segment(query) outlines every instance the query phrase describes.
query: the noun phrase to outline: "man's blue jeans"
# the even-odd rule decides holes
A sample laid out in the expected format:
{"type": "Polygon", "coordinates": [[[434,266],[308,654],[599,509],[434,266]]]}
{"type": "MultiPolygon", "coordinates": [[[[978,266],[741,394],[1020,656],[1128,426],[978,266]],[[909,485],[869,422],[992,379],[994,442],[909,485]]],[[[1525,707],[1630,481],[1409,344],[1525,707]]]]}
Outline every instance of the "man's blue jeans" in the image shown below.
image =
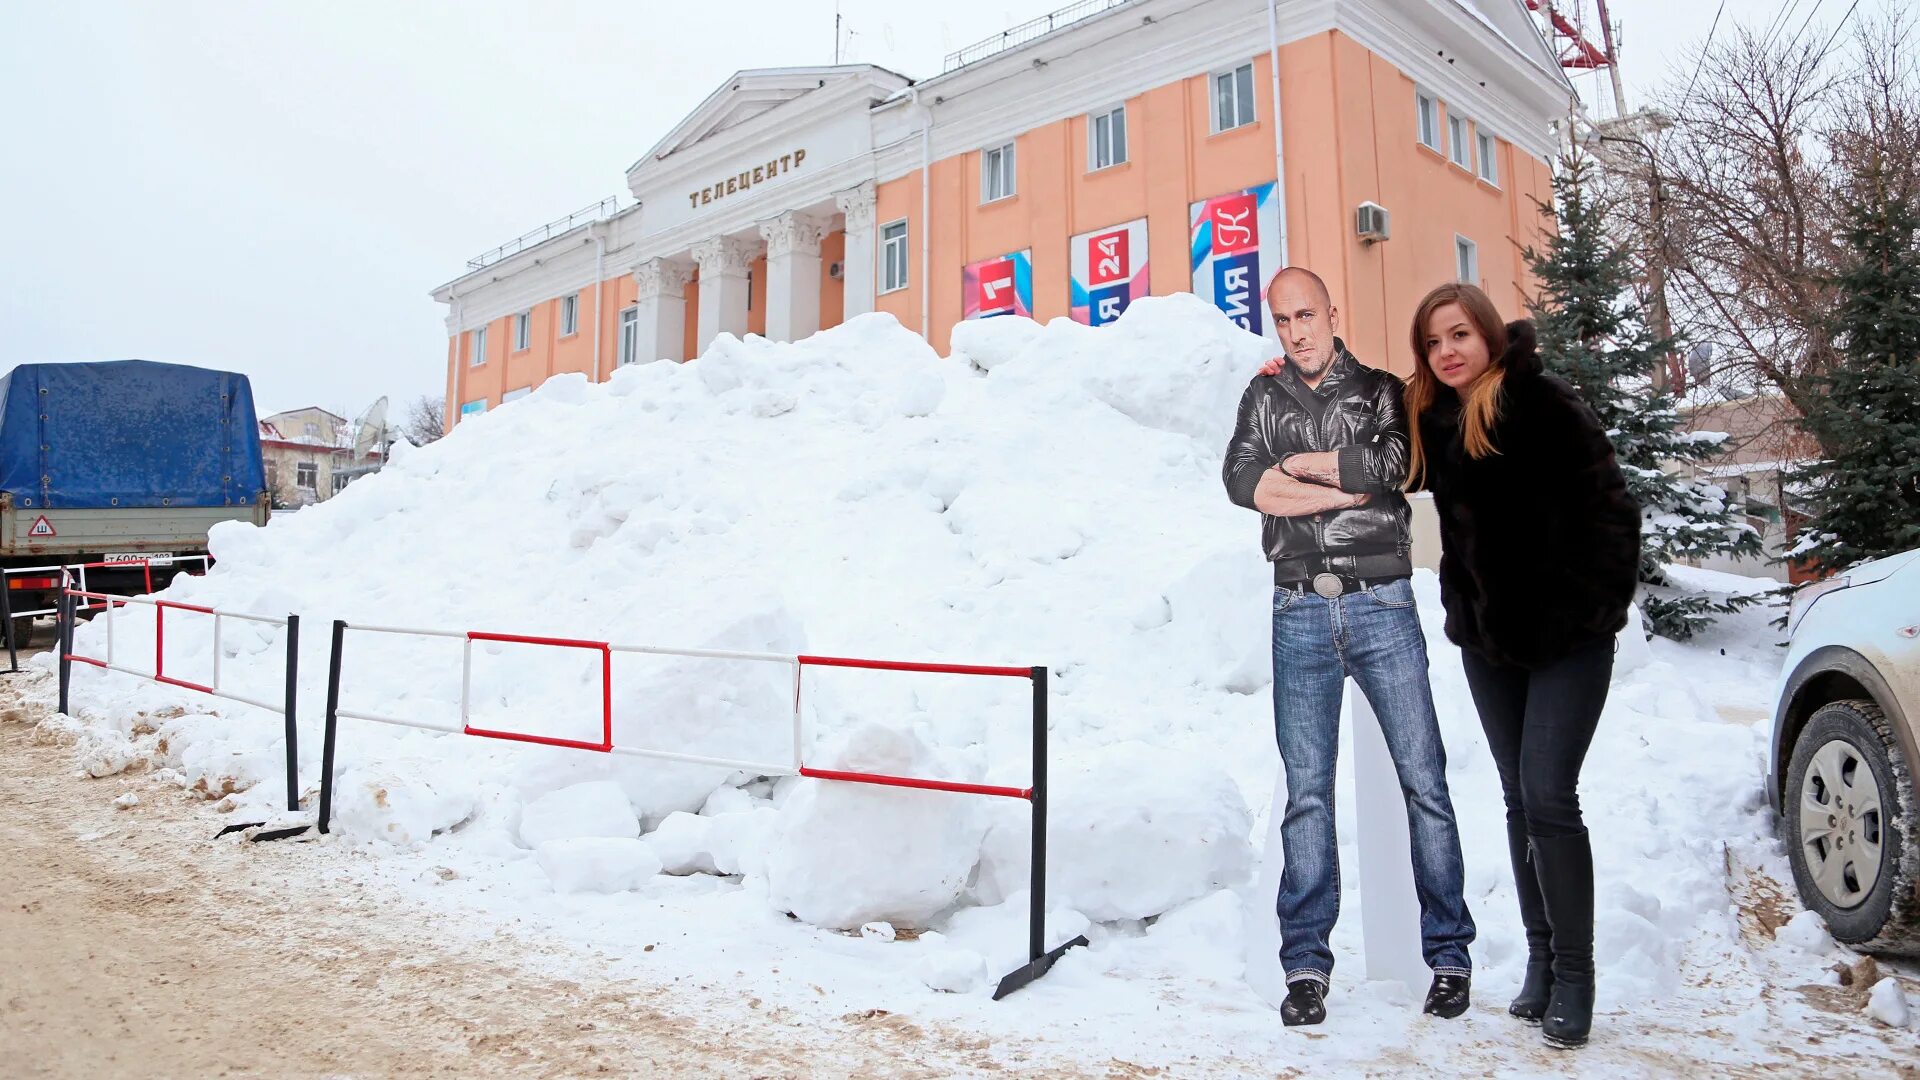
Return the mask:
{"type": "Polygon", "coordinates": [[[1464,870],[1458,831],[1445,780],[1445,754],[1432,701],[1427,656],[1409,579],[1398,579],[1328,600],[1307,589],[1276,587],[1273,598],[1274,707],[1277,739],[1286,774],[1288,798],[1282,830],[1285,863],[1276,904],[1282,941],[1280,957],[1289,983],[1301,979],[1329,980],[1334,961],[1328,940],[1339,913],[1340,883],[1334,812],[1335,768],[1344,680],[1351,675],[1377,714],[1406,801],[1425,961],[1437,973],[1470,974],[1469,946],[1476,933],[1464,897],[1464,870]]]}

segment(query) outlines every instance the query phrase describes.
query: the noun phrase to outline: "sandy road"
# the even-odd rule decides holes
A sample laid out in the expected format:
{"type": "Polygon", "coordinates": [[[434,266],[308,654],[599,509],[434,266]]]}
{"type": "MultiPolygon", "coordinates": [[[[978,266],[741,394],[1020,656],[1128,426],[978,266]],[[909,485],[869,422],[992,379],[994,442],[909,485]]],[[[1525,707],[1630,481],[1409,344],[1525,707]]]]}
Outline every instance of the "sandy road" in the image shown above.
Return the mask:
{"type": "Polygon", "coordinates": [[[375,919],[379,898],[348,887],[295,905],[262,849],[209,840],[208,815],[186,803],[180,788],[135,775],[76,782],[71,750],[35,724],[10,684],[0,679],[0,1046],[6,1075],[35,1077],[532,1075],[537,1076],[945,1076],[999,1071],[977,1048],[928,1045],[887,1024],[796,1038],[791,1030],[743,1031],[694,1022],[660,1009],[661,989],[586,972],[590,985],[544,976],[518,961],[523,947],[503,938],[484,955],[447,953],[423,928],[412,937],[392,919],[375,919]],[[112,798],[133,791],[140,805],[115,810],[112,798]]]}

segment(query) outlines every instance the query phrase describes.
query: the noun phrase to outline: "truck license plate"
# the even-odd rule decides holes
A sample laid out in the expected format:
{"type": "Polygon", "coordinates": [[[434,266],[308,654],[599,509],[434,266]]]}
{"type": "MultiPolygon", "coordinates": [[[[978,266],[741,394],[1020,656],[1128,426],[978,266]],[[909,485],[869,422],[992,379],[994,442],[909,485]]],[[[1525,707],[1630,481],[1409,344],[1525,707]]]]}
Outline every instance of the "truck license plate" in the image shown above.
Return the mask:
{"type": "Polygon", "coordinates": [[[118,564],[122,563],[137,564],[144,562],[150,565],[170,565],[175,557],[174,553],[166,552],[111,552],[103,554],[102,561],[108,564],[118,564]]]}

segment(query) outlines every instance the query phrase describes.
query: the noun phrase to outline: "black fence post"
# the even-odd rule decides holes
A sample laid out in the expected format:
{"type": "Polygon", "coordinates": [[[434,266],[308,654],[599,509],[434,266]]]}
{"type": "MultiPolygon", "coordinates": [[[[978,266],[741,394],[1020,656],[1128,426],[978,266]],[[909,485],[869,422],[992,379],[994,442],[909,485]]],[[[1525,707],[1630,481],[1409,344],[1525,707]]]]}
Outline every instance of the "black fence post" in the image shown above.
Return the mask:
{"type": "Polygon", "coordinates": [[[71,650],[72,642],[73,601],[63,582],[58,609],[56,630],[59,637],[58,710],[63,715],[70,715],[71,650]]]}
{"type": "Polygon", "coordinates": [[[285,667],[285,690],[284,711],[286,754],[287,807],[290,812],[299,810],[297,723],[296,719],[300,620],[298,614],[289,614],[286,624],[288,637],[285,667]]]}
{"type": "Polygon", "coordinates": [[[11,584],[4,571],[0,571],[0,618],[4,618],[6,643],[9,659],[9,674],[16,673],[20,670],[18,664],[16,635],[11,604],[11,584]]]}
{"type": "Polygon", "coordinates": [[[329,832],[335,754],[343,639],[347,624],[342,620],[335,620],[332,625],[326,711],[324,719],[323,744],[317,826],[318,832],[324,834],[329,832]]]}
{"type": "Polygon", "coordinates": [[[1051,951],[1046,949],[1045,930],[1046,902],[1046,833],[1048,802],[1048,669],[1042,665],[1031,668],[1033,693],[1032,716],[1032,786],[1030,798],[1032,813],[1029,949],[1029,961],[1002,978],[993,995],[993,1000],[999,1000],[1043,976],[1068,949],[1090,944],[1083,934],[1051,951]]]}

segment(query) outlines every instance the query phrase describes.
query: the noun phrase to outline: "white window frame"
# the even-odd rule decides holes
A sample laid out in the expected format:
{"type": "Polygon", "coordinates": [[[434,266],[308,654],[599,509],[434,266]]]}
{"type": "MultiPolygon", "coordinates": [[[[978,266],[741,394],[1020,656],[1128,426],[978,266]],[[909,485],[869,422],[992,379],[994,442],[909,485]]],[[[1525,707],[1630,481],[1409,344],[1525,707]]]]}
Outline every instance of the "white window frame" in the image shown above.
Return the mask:
{"type": "Polygon", "coordinates": [[[1258,120],[1257,94],[1254,90],[1253,65],[1251,61],[1210,73],[1208,88],[1213,135],[1256,124],[1258,120]],[[1229,80],[1233,90],[1233,117],[1226,116],[1221,91],[1222,79],[1229,80]],[[1240,77],[1242,72],[1247,73],[1244,81],[1240,77]]]}
{"type": "Polygon", "coordinates": [[[619,326],[617,342],[617,364],[622,366],[634,363],[638,358],[638,305],[633,305],[622,309],[619,316],[619,326]]]}
{"type": "Polygon", "coordinates": [[[1443,128],[1440,116],[1440,102],[1436,96],[1424,90],[1416,89],[1416,140],[1421,144],[1437,152],[1442,151],[1441,142],[1443,128]],[[1431,133],[1427,130],[1431,120],[1431,133]]]}
{"type": "Polygon", "coordinates": [[[483,326],[472,330],[471,350],[469,359],[471,367],[482,366],[486,361],[487,328],[483,326]]]}
{"type": "Polygon", "coordinates": [[[519,352],[526,351],[530,348],[531,340],[531,310],[518,312],[514,317],[515,346],[514,351],[519,352]]]}
{"type": "Polygon", "coordinates": [[[560,308],[560,332],[562,337],[578,334],[579,292],[561,297],[560,308]]]}
{"type": "Polygon", "coordinates": [[[879,234],[881,241],[881,287],[878,292],[883,295],[909,287],[909,239],[910,227],[906,217],[884,224],[880,227],[879,234]],[[898,227],[897,235],[889,236],[889,231],[898,227]]]}
{"type": "Polygon", "coordinates": [[[1087,115],[1088,150],[1088,172],[1094,172],[1128,163],[1126,106],[1122,104],[1087,115]],[[1104,129],[1107,141],[1106,159],[1102,160],[1100,149],[1100,137],[1104,129]]]}
{"type": "Polygon", "coordinates": [[[526,386],[505,392],[502,397],[502,404],[516,400],[531,393],[533,388],[530,386],[526,386]]]}
{"type": "Polygon", "coordinates": [[[296,462],[296,488],[316,493],[318,492],[318,464],[314,462],[296,462]]]}
{"type": "Polygon", "coordinates": [[[1473,124],[1470,119],[1449,109],[1446,120],[1448,144],[1446,152],[1449,162],[1471,173],[1474,167],[1473,124]]]}
{"type": "Polygon", "coordinates": [[[1479,179],[1497,188],[1500,186],[1498,162],[1498,141],[1496,136],[1476,126],[1477,169],[1476,174],[1479,179]]]}
{"type": "Polygon", "coordinates": [[[985,204],[1013,197],[1017,194],[1017,163],[1015,142],[1009,141],[997,146],[986,148],[981,151],[981,203],[985,204]]]}
{"type": "Polygon", "coordinates": [[[1455,233],[1455,251],[1456,271],[1460,282],[1478,286],[1480,281],[1480,270],[1476,243],[1467,237],[1455,233]]]}

